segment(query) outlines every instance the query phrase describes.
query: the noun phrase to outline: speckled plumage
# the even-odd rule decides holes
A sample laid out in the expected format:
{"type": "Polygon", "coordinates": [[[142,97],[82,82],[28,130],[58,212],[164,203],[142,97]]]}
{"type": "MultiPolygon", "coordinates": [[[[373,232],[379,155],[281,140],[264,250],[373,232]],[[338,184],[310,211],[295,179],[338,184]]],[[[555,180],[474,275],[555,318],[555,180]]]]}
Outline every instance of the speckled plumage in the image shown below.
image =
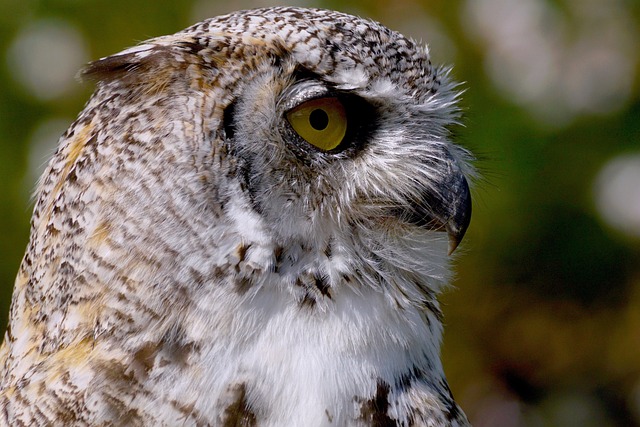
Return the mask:
{"type": "Polygon", "coordinates": [[[462,426],[468,423],[450,393],[439,358],[441,315],[436,297],[449,278],[446,229],[455,247],[469,223],[470,201],[465,176],[472,173],[467,152],[448,141],[447,126],[457,121],[456,94],[443,69],[432,66],[426,49],[377,23],[336,12],[315,9],[275,8],[239,12],[205,21],[176,34],[154,39],[89,65],[82,75],[97,82],[96,92],[67,131],[40,182],[28,248],[16,280],[9,325],[0,354],[0,425],[188,425],[299,426],[342,425],[462,426]],[[284,113],[304,100],[328,95],[349,98],[350,119],[358,124],[340,150],[325,153],[304,143],[289,126],[284,113]]]}

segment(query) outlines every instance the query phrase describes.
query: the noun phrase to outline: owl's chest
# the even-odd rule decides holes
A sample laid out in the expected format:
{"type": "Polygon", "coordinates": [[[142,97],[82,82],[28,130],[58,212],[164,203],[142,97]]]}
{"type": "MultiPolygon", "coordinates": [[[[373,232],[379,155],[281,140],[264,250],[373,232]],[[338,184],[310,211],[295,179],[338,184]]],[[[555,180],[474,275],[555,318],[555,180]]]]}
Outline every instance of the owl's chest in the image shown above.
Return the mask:
{"type": "MultiPolygon", "coordinates": [[[[258,425],[345,425],[361,416],[363,402],[374,393],[381,378],[400,376],[415,365],[415,361],[435,351],[431,347],[432,334],[421,313],[393,309],[385,293],[369,289],[334,289],[329,300],[307,303],[295,292],[286,291],[284,283],[272,283],[245,299],[239,299],[227,306],[228,316],[215,324],[209,323],[198,341],[197,352],[193,352],[183,366],[169,367],[159,379],[167,393],[165,401],[181,401],[184,407],[212,424],[220,424],[235,419],[257,420],[258,425]]],[[[172,406],[166,415],[168,419],[184,417],[172,406]]]]}

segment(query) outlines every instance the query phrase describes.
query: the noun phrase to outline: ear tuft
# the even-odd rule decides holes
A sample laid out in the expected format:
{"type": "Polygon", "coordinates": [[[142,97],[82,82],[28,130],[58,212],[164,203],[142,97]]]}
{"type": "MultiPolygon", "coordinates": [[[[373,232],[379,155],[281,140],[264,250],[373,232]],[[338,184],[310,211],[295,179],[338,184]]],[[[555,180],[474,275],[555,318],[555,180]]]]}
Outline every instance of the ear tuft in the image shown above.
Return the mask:
{"type": "Polygon", "coordinates": [[[90,63],[78,73],[78,78],[82,81],[88,81],[93,82],[118,80],[132,78],[136,75],[138,71],[146,69],[157,62],[163,54],[168,50],[166,46],[162,46],[149,44],[144,44],[126,50],[90,63]]]}

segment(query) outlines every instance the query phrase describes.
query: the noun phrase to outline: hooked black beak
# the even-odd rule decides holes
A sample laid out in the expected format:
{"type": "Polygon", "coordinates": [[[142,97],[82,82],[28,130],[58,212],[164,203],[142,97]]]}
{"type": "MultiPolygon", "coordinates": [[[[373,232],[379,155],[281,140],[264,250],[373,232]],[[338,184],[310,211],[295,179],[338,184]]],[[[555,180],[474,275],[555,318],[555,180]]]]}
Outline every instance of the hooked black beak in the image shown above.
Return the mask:
{"type": "Polygon", "coordinates": [[[453,253],[463,239],[470,222],[472,209],[472,204],[470,192],[467,180],[459,170],[447,176],[442,182],[436,184],[435,188],[427,191],[419,197],[409,209],[408,222],[432,230],[447,232],[449,241],[449,256],[453,253]]]}

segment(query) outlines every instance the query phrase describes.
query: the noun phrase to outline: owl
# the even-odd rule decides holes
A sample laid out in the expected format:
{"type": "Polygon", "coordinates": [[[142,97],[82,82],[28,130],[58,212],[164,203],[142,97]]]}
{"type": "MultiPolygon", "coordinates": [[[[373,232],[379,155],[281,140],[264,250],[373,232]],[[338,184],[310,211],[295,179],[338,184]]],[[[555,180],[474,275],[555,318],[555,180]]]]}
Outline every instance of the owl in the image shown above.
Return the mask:
{"type": "Polygon", "coordinates": [[[436,298],[450,279],[449,256],[464,236],[472,214],[468,181],[473,176],[472,155],[450,141],[450,127],[459,120],[456,85],[450,81],[447,69],[431,65],[427,48],[375,22],[328,10],[281,7],[236,12],[201,22],[173,35],[159,37],[90,64],[80,74],[97,85],[95,92],[63,137],[38,186],[28,246],[15,283],[8,328],[0,352],[0,425],[164,426],[468,426],[447,385],[439,354],[443,318],[436,298]]]}

